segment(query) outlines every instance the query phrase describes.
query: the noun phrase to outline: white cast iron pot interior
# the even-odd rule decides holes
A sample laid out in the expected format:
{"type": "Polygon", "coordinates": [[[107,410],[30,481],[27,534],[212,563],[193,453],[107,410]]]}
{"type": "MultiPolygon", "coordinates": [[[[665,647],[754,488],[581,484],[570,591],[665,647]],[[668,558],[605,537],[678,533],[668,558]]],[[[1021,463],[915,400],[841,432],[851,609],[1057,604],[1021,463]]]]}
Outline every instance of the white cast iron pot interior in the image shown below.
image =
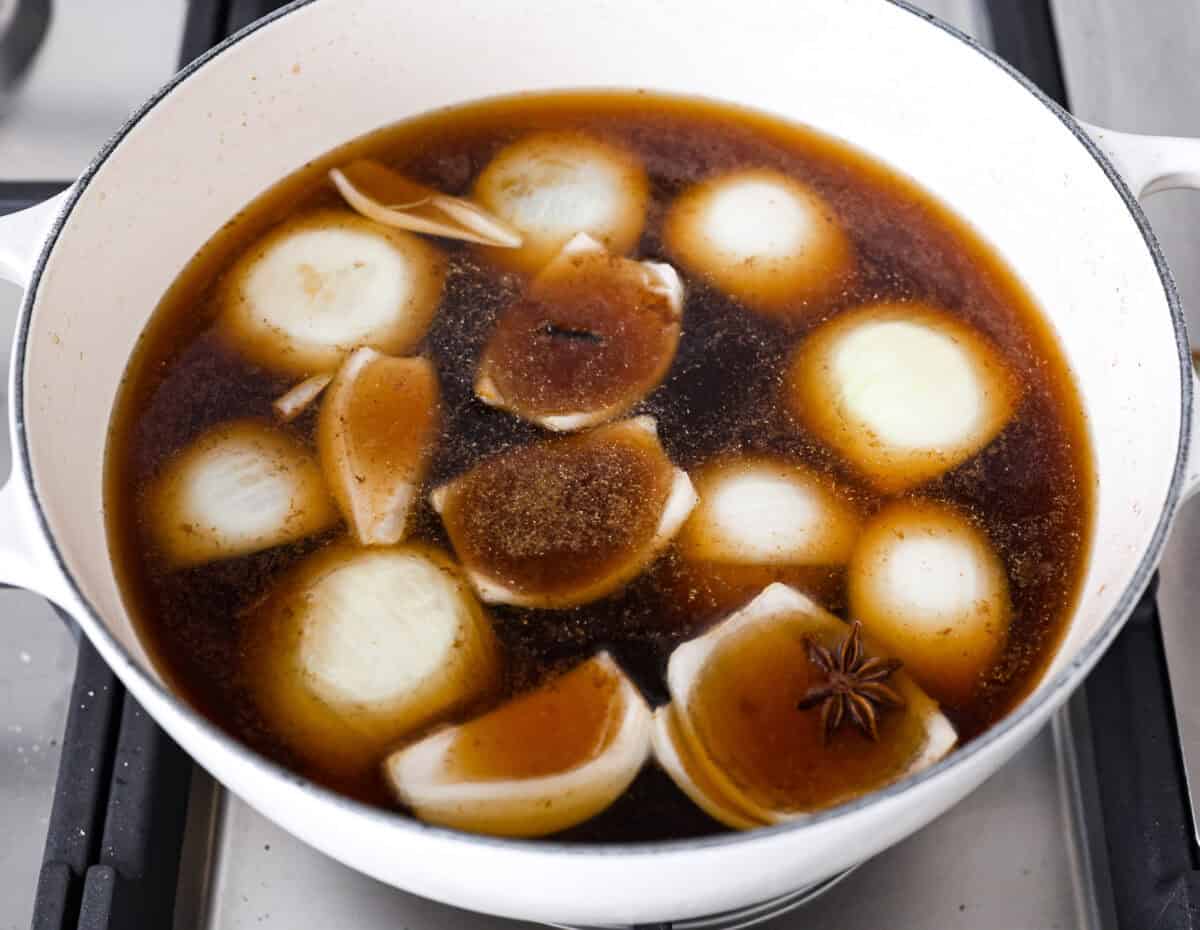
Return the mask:
{"type": "MultiPolygon", "coordinates": [[[[749,0],[712,6],[688,0],[623,1],[566,8],[555,0],[527,0],[518,6],[474,0],[411,4],[382,0],[317,0],[299,4],[236,37],[171,84],[136,117],[59,203],[6,220],[0,234],[0,271],[31,280],[13,359],[14,476],[0,498],[0,580],[37,589],[66,608],[153,717],[212,774],[266,815],[324,852],[388,883],[460,906],[513,917],[578,924],[643,923],[713,913],[767,899],[829,877],[893,844],[956,803],[1030,739],[1110,642],[1149,576],[1184,484],[1182,440],[1189,433],[1191,385],[1180,314],[1141,213],[1106,161],[1073,124],[1009,71],[963,39],[909,9],[881,0],[749,0]],[[591,847],[487,839],[442,830],[342,799],[266,762],[217,731],[164,689],[131,628],[111,567],[102,512],[102,465],[110,411],[126,360],[161,295],[196,250],[244,204],[307,160],[369,130],[433,108],[495,95],[575,87],[639,88],[716,98],[764,110],[838,135],[906,173],[970,220],[1010,263],[1056,327],[1084,398],[1098,471],[1096,540],[1076,616],[1060,653],[1038,692],[1007,720],[935,768],[892,788],[796,825],[700,841],[620,847],[591,847]]],[[[1195,182],[1198,148],[1108,134],[1103,138],[1143,187],[1195,182]]]]}

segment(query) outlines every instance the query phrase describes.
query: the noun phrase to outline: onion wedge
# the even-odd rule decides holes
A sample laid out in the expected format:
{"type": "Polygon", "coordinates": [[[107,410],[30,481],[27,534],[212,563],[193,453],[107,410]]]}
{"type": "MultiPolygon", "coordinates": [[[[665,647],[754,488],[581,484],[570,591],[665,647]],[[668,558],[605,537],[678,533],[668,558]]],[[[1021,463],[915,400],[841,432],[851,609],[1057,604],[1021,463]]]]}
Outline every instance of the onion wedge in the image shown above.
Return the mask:
{"type": "Polygon", "coordinates": [[[337,503],[358,542],[363,545],[392,545],[404,538],[410,509],[415,502],[438,431],[439,392],[437,374],[432,362],[424,358],[393,358],[364,347],[349,354],[330,386],[320,412],[316,435],[321,465],[337,503]]]}
{"type": "Polygon", "coordinates": [[[334,370],[345,355],[364,344],[388,353],[401,354],[413,348],[425,334],[440,300],[446,259],[435,247],[417,236],[369,221],[351,211],[317,210],[284,223],[245,251],[222,282],[220,327],[227,340],[254,362],[274,371],[303,377],[334,370]]]}
{"type": "Polygon", "coordinates": [[[626,790],[645,763],[650,749],[651,713],[636,687],[605,652],[574,669],[466,724],[445,729],[393,754],[386,762],[385,774],[396,796],[423,820],[473,832],[516,837],[544,836],[577,825],[604,810],[626,790]]]}
{"type": "Polygon", "coordinates": [[[476,179],[473,198],[517,229],[523,237],[523,245],[517,249],[491,251],[492,259],[527,273],[543,268],[577,233],[586,233],[604,244],[611,253],[621,256],[634,248],[641,234],[650,195],[645,169],[629,151],[578,132],[538,132],[518,140],[497,153],[476,179]]]}
{"type": "Polygon", "coordinates": [[[368,774],[392,745],[493,692],[501,672],[500,654],[489,621],[450,560],[430,548],[415,546],[365,550],[338,544],[304,560],[243,622],[245,664],[242,675],[262,714],[297,753],[328,774],[368,774]]]}
{"type": "Polygon", "coordinates": [[[508,410],[549,430],[565,432],[588,428],[624,415],[659,385],[673,361],[681,333],[683,287],[673,267],[662,263],[634,261],[610,255],[601,243],[583,232],[571,239],[556,258],[533,281],[528,292],[500,316],[483,351],[475,384],[475,394],[488,405],[508,410]]]}
{"type": "Polygon", "coordinates": [[[691,273],[711,279],[718,287],[754,310],[771,315],[803,315],[813,303],[834,293],[849,273],[853,252],[846,236],[819,195],[790,177],[773,171],[754,169],[718,176],[689,188],[671,205],[664,223],[664,238],[669,250],[691,273]]]}
{"type": "Polygon", "coordinates": [[[155,540],[174,565],[187,566],[243,555],[301,539],[330,527],[338,519],[319,469],[309,452],[287,434],[256,420],[240,420],[215,427],[195,440],[165,466],[148,491],[146,512],[155,540]]]}
{"type": "MultiPolygon", "coordinates": [[[[847,718],[828,735],[821,708],[804,706],[804,699],[828,680],[810,656],[808,642],[837,651],[846,640],[851,628],[803,595],[782,584],[772,584],[750,603],[704,634],[678,647],[669,659],[667,680],[674,716],[656,730],[659,757],[666,769],[690,795],[703,794],[706,810],[733,827],[791,821],[848,800],[933,764],[953,747],[957,734],[934,702],[901,669],[882,676],[903,705],[879,710],[874,742],[847,718]]],[[[863,636],[861,656],[872,659],[882,655],[873,638],[863,636]]]]}
{"type": "Polygon", "coordinates": [[[701,500],[681,532],[678,546],[687,559],[754,565],[845,565],[861,526],[857,511],[830,480],[803,465],[767,456],[732,456],[714,460],[691,475],[701,500]]]}
{"type": "Polygon", "coordinates": [[[697,501],[689,477],[670,463],[659,443],[653,418],[639,417],[572,436],[548,440],[493,456],[453,481],[434,490],[431,497],[469,579],[485,602],[534,607],[571,607],[590,602],[614,591],[643,571],[676,534],[697,501]]]}
{"type": "Polygon", "coordinates": [[[911,675],[931,694],[944,702],[960,702],[970,698],[1000,654],[1013,613],[1004,564],[985,534],[963,513],[950,505],[911,499],[888,504],[871,519],[857,545],[847,575],[851,611],[891,653],[904,660],[911,675]]]}
{"type": "Polygon", "coordinates": [[[908,489],[943,474],[982,450],[1000,433],[1015,411],[1021,392],[1001,355],[982,334],[942,309],[924,303],[880,303],[842,313],[813,332],[796,348],[787,375],[786,400],[797,420],[843,456],[879,490],[891,493],[908,489]]]}
{"type": "Polygon", "coordinates": [[[447,195],[407,178],[375,161],[361,159],[329,172],[329,177],[348,205],[365,217],[385,225],[420,233],[506,249],[519,248],[522,244],[521,234],[508,223],[491,214],[472,201],[447,195]]]}

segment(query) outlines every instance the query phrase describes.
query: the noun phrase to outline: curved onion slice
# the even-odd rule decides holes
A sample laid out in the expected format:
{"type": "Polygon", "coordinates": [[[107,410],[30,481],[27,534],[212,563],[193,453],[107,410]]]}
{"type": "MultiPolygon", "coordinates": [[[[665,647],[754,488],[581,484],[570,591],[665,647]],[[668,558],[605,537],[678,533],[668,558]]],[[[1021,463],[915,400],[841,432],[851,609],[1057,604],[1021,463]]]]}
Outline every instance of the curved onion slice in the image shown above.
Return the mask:
{"type": "MultiPolygon", "coordinates": [[[[689,792],[706,792],[708,810],[736,827],[740,818],[755,822],[779,824],[850,799],[933,764],[950,750],[957,738],[950,723],[902,670],[886,681],[905,700],[904,708],[882,710],[878,719],[879,740],[872,742],[848,720],[825,742],[820,709],[798,710],[798,703],[826,678],[807,656],[807,638],[833,650],[846,638],[850,628],[800,593],[775,583],[742,609],[705,634],[678,647],[669,659],[667,679],[677,726],[664,728],[658,735],[684,763],[674,763],[670,749],[662,754],[669,775],[680,769],[693,772],[680,787],[689,792]]],[[[867,657],[879,654],[872,639],[863,640],[867,657]]]]}
{"type": "Polygon", "coordinates": [[[855,509],[831,482],[803,465],[767,456],[735,456],[716,460],[692,475],[700,501],[679,535],[679,549],[689,559],[745,564],[804,565],[838,565],[847,562],[861,523],[855,509]]]}
{"type": "Polygon", "coordinates": [[[670,265],[612,257],[597,240],[579,233],[533,281],[528,293],[507,309],[496,324],[481,359],[474,391],[480,399],[554,431],[571,431],[597,425],[625,414],[661,382],[672,362],[680,335],[683,298],[682,284],[670,265]]]}
{"type": "Polygon", "coordinates": [[[290,422],[302,414],[316,399],[332,381],[333,376],[327,372],[304,379],[275,400],[272,405],[281,422],[290,422]]]}
{"type": "Polygon", "coordinates": [[[841,314],[809,336],[796,350],[788,374],[788,403],[799,420],[852,463],[880,490],[891,492],[907,489],[948,471],[984,448],[1007,424],[1019,398],[1019,389],[999,354],[984,337],[947,312],[922,303],[882,303],[841,314]]]}
{"type": "Polygon", "coordinates": [[[337,517],[317,464],[307,450],[286,434],[255,420],[238,420],[209,429],[167,464],[148,492],[147,514],[155,539],[170,561],[178,565],[193,565],[242,555],[294,541],[319,532],[336,522],[337,517]]]}
{"type": "Polygon", "coordinates": [[[712,779],[705,767],[697,762],[681,729],[674,706],[669,704],[656,708],[652,736],[652,747],[657,761],[679,788],[698,806],[713,818],[735,830],[747,830],[766,824],[751,813],[740,809],[737,798],[726,795],[720,785],[712,779]]]}
{"type": "Polygon", "coordinates": [[[321,407],[317,436],[320,461],[333,495],[358,542],[364,545],[389,545],[400,541],[405,534],[408,515],[417,495],[438,430],[439,390],[436,369],[427,358],[392,358],[365,347],[353,351],[340,368],[321,407]]]}
{"type": "Polygon", "coordinates": [[[635,778],[649,754],[651,714],[639,691],[607,654],[601,653],[576,668],[468,723],[443,730],[390,756],[384,770],[396,795],[423,820],[464,830],[504,836],[541,836],[568,828],[595,816],[618,798],[635,778]]]}
{"type": "Polygon", "coordinates": [[[389,226],[427,234],[503,248],[516,248],[522,244],[522,237],[513,227],[468,200],[447,195],[405,177],[377,162],[361,158],[340,169],[331,169],[330,178],[349,206],[368,218],[389,226]]]}
{"type": "Polygon", "coordinates": [[[806,301],[833,293],[848,272],[852,254],[850,243],[820,196],[787,175],[763,169],[751,169],[722,175],[688,189],[671,205],[664,223],[664,236],[668,249],[693,273],[708,277],[720,288],[756,310],[769,313],[802,313],[806,301]]]}
{"type": "Polygon", "coordinates": [[[342,545],[328,548],[305,560],[244,622],[247,660],[243,675],[263,715],[297,753],[328,772],[350,774],[369,770],[392,744],[489,694],[499,681],[500,656],[489,621],[449,559],[433,550],[417,546],[364,550],[342,545]]]}
{"type": "Polygon", "coordinates": [[[849,566],[848,583],[851,611],[893,654],[904,660],[909,671],[929,692],[945,702],[967,699],[1000,653],[1012,613],[1005,568],[984,533],[954,507],[927,501],[907,500],[889,504],[868,523],[849,566]]]}
{"type": "Polygon", "coordinates": [[[545,441],[494,456],[431,494],[432,504],[442,518],[456,553],[483,601],[533,607],[569,607],[587,603],[615,590],[640,573],[679,530],[697,500],[687,474],[673,467],[660,446],[653,418],[639,417],[577,435],[545,441]]]}
{"type": "Polygon", "coordinates": [[[535,270],[548,263],[573,236],[582,231],[601,241],[613,254],[624,254],[633,248],[642,232],[649,195],[648,183],[644,170],[630,152],[580,133],[566,132],[540,132],[521,139],[501,150],[483,170],[475,182],[474,197],[486,208],[514,226],[523,236],[522,248],[491,253],[497,261],[525,271],[535,270]]]}
{"type": "Polygon", "coordinates": [[[422,338],[437,308],[444,274],[444,258],[433,246],[413,235],[374,223],[348,211],[319,210],[285,223],[249,248],[224,278],[222,323],[225,333],[252,361],[274,370],[303,376],[334,369],[349,350],[364,344],[395,355],[409,350],[422,338]]]}

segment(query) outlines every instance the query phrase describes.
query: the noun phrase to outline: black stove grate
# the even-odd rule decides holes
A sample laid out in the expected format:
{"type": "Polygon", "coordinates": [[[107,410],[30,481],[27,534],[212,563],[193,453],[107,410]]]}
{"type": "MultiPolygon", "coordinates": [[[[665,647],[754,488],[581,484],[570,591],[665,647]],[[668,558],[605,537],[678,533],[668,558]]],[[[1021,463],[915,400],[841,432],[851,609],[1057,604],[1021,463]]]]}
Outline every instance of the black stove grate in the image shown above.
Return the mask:
{"type": "MultiPolygon", "coordinates": [[[[62,755],[35,904],[33,930],[138,930],[172,925],[192,763],[127,694],[88,641],[81,637],[62,755]]],[[[1087,831],[1103,853],[1095,858],[1097,884],[1109,894],[1120,930],[1200,930],[1200,873],[1166,672],[1162,640],[1151,588],[1116,643],[1091,676],[1073,717],[1089,802],[1087,831]]],[[[1066,93],[1048,0],[986,0],[997,51],[1066,107],[1066,93]]],[[[190,0],[180,59],[185,64],[222,39],[286,3],[277,0],[190,0]]],[[[0,183],[0,214],[15,210],[57,193],[67,182],[0,183]]]]}

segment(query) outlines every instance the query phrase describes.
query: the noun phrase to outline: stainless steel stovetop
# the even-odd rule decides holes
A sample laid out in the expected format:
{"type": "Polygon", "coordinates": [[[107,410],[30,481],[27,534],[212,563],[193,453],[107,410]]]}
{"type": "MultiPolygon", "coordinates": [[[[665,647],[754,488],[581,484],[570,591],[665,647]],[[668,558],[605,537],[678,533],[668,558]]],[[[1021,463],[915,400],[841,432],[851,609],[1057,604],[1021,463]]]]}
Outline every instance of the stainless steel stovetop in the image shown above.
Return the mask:
{"type": "MultiPolygon", "coordinates": [[[[1039,930],[1116,927],[1114,903],[1106,883],[1105,845],[1095,832],[1097,790],[1088,745],[1085,701],[1079,700],[983,787],[926,829],[865,865],[818,900],[765,926],[793,930],[830,926],[845,930],[1039,930]]],[[[520,925],[443,906],[396,891],[341,866],[291,838],[197,770],[192,783],[175,915],[177,930],[275,927],[440,930],[499,930],[520,925]]],[[[20,97],[0,123],[0,182],[67,179],[78,173],[98,146],[176,65],[187,9],[187,0],[58,0],[48,40],[20,97]]],[[[76,647],[72,633],[42,601],[21,591],[0,591],[0,853],[0,930],[28,927],[60,755],[76,647]]],[[[1067,87],[1080,116],[1147,131],[1200,134],[1200,94],[1193,63],[1200,59],[1200,13],[1193,0],[1168,0],[1135,8],[1118,0],[1054,0],[1067,87]]],[[[1184,260],[1200,246],[1199,196],[1154,204],[1149,211],[1179,278],[1186,304],[1200,309],[1200,264],[1184,260]]],[[[992,40],[984,0],[927,0],[920,5],[988,43],[992,40]]],[[[0,335],[10,334],[19,293],[0,283],[0,335]]],[[[0,466],[8,461],[6,430],[0,448],[0,466]]]]}

